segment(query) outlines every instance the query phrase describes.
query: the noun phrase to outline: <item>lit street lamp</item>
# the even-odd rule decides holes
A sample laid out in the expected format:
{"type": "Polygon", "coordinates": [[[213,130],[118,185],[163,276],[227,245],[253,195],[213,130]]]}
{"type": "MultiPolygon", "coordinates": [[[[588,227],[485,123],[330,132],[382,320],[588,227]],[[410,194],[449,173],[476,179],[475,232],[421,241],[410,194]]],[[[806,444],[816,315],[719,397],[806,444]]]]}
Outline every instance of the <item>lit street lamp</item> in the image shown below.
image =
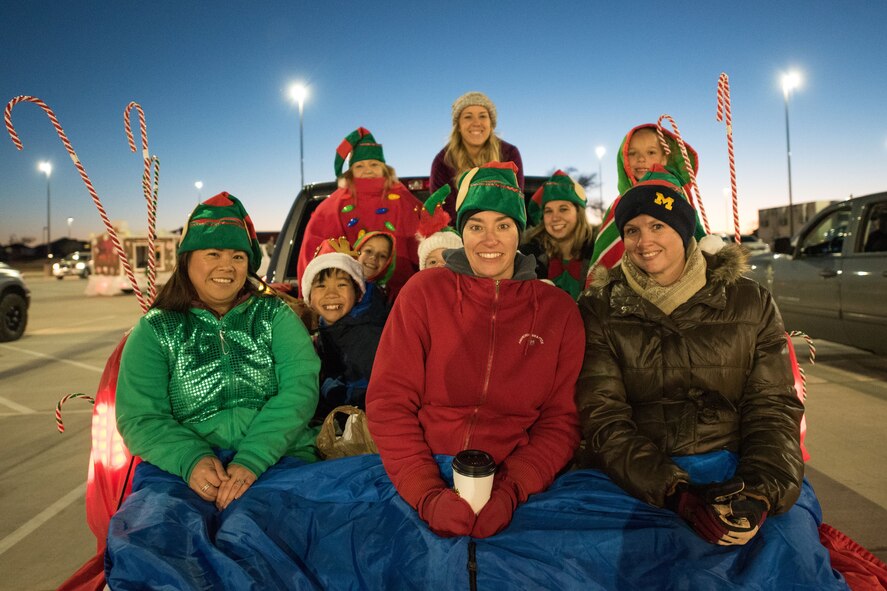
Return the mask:
{"type": "Polygon", "coordinates": [[[292,99],[298,103],[299,113],[299,135],[300,157],[300,191],[304,184],[304,158],[303,135],[303,112],[304,102],[307,97],[308,91],[307,87],[301,83],[297,83],[290,86],[290,95],[292,99]]]}
{"type": "Polygon", "coordinates": [[[800,75],[794,71],[782,75],[782,85],[784,97],[786,134],[787,158],[789,206],[789,222],[790,238],[794,236],[793,198],[792,192],[791,156],[789,126],[789,97],[792,90],[799,87],[801,82],[800,75]]]}
{"type": "Polygon", "coordinates": [[[201,190],[203,186],[204,185],[202,181],[195,181],[194,185],[198,192],[198,203],[202,202],[201,201],[201,190]]]}
{"type": "Polygon", "coordinates": [[[52,258],[51,247],[51,231],[50,218],[51,205],[50,182],[50,177],[52,170],[52,164],[47,161],[43,161],[38,164],[38,170],[45,173],[47,182],[46,186],[47,206],[47,219],[46,228],[47,232],[46,251],[47,258],[52,258]]]}
{"type": "Polygon", "coordinates": [[[70,240],[71,236],[71,227],[74,220],[74,218],[72,217],[68,217],[66,221],[67,221],[68,231],[68,237],[70,240]]]}
{"type": "Polygon", "coordinates": [[[598,177],[600,196],[601,219],[603,223],[604,211],[604,207],[602,175],[602,159],[606,152],[605,147],[599,146],[595,148],[595,152],[599,160],[599,179],[598,177]]]}

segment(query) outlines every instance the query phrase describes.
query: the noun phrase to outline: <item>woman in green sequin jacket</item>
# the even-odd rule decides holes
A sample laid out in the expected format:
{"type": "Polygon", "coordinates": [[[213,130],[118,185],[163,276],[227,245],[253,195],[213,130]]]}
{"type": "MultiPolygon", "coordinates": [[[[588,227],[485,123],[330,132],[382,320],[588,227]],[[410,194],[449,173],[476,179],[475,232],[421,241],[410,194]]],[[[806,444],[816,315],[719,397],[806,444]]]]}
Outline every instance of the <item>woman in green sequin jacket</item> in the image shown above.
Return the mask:
{"type": "Polygon", "coordinates": [[[319,362],[304,325],[281,299],[261,291],[247,276],[254,277],[261,255],[249,217],[236,197],[223,193],[196,207],[179,250],[178,265],[171,280],[164,286],[149,311],[129,335],[123,353],[117,391],[117,426],[129,450],[150,464],[180,478],[203,501],[214,502],[220,511],[246,492],[252,483],[285,455],[313,462],[315,432],[306,425],[316,409],[319,362]],[[225,466],[218,456],[225,449],[231,459],[225,466]]]}

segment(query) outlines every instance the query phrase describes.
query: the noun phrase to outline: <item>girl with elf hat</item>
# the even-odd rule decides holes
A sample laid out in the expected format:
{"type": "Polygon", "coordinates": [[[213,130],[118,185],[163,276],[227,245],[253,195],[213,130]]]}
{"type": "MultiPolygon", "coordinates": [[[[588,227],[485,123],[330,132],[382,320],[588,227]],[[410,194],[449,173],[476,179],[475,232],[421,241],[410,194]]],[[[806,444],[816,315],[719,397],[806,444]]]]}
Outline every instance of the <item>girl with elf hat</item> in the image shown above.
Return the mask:
{"type": "Polygon", "coordinates": [[[628,494],[641,501],[650,527],[649,545],[638,535],[631,543],[643,557],[655,556],[665,566],[623,571],[625,586],[650,589],[644,573],[654,573],[660,587],[715,588],[724,585],[724,576],[739,588],[845,588],[828,566],[828,554],[819,542],[814,514],[819,510],[812,490],[803,480],[804,466],[798,437],[803,407],[795,392],[782,319],[768,290],[744,276],[748,254],[738,245],[723,246],[715,255],[701,251],[695,239],[697,214],[680,192],[679,181],[654,162],[644,179],[627,190],[615,206],[614,223],[626,248],[620,264],[609,270],[598,267],[590,287],[578,301],[586,332],[585,362],[575,392],[585,444],[576,456],[579,467],[600,469],[628,494]],[[655,537],[657,528],[669,537],[667,545],[655,537]],[[735,546],[728,554],[716,546],[735,546]]]}
{"type": "Polygon", "coordinates": [[[383,332],[367,394],[367,413],[370,429],[385,468],[399,494],[438,536],[490,537],[508,526],[516,508],[534,494],[545,490],[571,458],[579,438],[573,395],[582,355],[583,329],[576,305],[566,293],[535,278],[533,259],[517,252],[518,239],[527,222],[523,194],[517,183],[515,164],[494,162],[467,172],[460,178],[456,225],[465,247],[445,252],[446,266],[418,273],[406,284],[395,302],[383,332]],[[489,502],[477,513],[452,488],[448,470],[442,470],[436,455],[453,456],[467,447],[487,451],[498,465],[489,502]]]}
{"type": "MultiPolygon", "coordinates": [[[[450,185],[454,197],[457,191],[456,184],[461,175],[471,169],[492,161],[511,161],[517,166],[516,178],[519,188],[523,189],[524,185],[523,165],[520,153],[517,147],[502,140],[494,133],[497,125],[497,112],[495,104],[482,92],[472,91],[461,95],[452,105],[452,126],[448,144],[435,157],[432,163],[430,175],[430,187],[433,192],[445,185],[450,185]]],[[[456,209],[454,199],[449,199],[442,204],[444,209],[452,219],[456,217],[456,209]]]]}
{"type": "MultiPolygon", "coordinates": [[[[174,273],[127,339],[121,358],[116,401],[117,427],[129,451],[143,460],[136,469],[132,492],[111,520],[105,561],[108,584],[114,589],[156,585],[174,588],[218,588],[221,575],[214,569],[231,559],[217,543],[228,519],[239,520],[239,499],[250,496],[252,484],[280,477],[279,466],[297,466],[315,460],[313,429],[307,427],[318,401],[317,381],[319,362],[306,329],[289,307],[261,284],[256,274],[262,254],[251,219],[236,196],[224,192],[196,206],[186,225],[174,273]],[[188,536],[190,554],[182,555],[183,534],[188,536]]],[[[231,586],[245,582],[234,576],[231,586]]]]}
{"type": "Polygon", "coordinates": [[[585,284],[594,243],[593,230],[586,217],[586,197],[584,188],[559,169],[534,194],[528,206],[530,219],[534,225],[525,235],[525,243],[520,248],[522,253],[535,256],[537,278],[550,280],[558,287],[568,292],[574,299],[578,298],[585,284]]]}
{"type": "Polygon", "coordinates": [[[418,269],[417,244],[415,236],[421,202],[397,179],[394,169],[386,164],[382,147],[367,129],[361,127],[347,136],[336,150],[334,169],[341,186],[317,207],[308,223],[299,256],[297,272],[300,279],[318,246],[326,239],[345,236],[350,244],[354,244],[370,231],[387,231],[396,238],[392,255],[396,262],[389,284],[395,291],[418,269]],[[342,172],[347,159],[349,168],[342,172]]]}
{"type": "MultiPolygon", "coordinates": [[[[687,164],[681,152],[675,134],[665,129],[661,129],[671,153],[666,154],[661,145],[656,124],[647,123],[636,126],[625,135],[617,154],[617,165],[618,187],[620,195],[639,182],[651,171],[654,164],[664,168],[674,177],[676,177],[684,200],[691,189],[691,181],[687,168],[687,164]]],[[[618,264],[624,252],[624,246],[618,230],[615,225],[613,216],[619,197],[607,209],[595,241],[591,261],[592,267],[600,265],[607,269],[611,268],[618,264]]],[[[698,155],[690,145],[685,145],[693,172],[698,174],[698,155]]],[[[694,234],[697,240],[705,238],[705,231],[698,218],[694,234]]]]}

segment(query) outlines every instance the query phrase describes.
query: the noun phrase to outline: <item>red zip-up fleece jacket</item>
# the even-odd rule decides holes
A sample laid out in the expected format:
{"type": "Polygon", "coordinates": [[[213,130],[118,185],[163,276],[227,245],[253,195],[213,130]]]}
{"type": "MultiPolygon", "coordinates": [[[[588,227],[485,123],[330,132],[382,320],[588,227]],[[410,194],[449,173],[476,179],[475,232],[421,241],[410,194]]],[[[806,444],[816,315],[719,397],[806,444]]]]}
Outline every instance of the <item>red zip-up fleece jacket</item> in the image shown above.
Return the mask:
{"type": "Polygon", "coordinates": [[[578,419],[573,395],[584,353],[584,329],[576,304],[566,292],[535,279],[534,259],[517,253],[515,279],[496,280],[472,276],[462,248],[447,258],[447,267],[426,270],[414,275],[402,290],[391,311],[378,348],[367,395],[368,425],[387,473],[401,496],[414,508],[429,489],[445,486],[433,454],[454,455],[465,448],[486,450],[521,488],[522,497],[545,490],[571,457],[579,442],[578,419]]]}

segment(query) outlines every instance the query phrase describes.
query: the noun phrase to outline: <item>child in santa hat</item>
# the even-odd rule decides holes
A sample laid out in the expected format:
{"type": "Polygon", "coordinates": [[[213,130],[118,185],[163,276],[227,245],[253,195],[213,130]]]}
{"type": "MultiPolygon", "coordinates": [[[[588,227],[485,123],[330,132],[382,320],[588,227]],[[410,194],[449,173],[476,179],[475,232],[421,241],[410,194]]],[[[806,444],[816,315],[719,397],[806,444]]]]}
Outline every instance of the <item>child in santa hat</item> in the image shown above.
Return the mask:
{"type": "Polygon", "coordinates": [[[320,383],[320,399],[311,424],[320,424],[331,411],[340,405],[352,405],[364,410],[366,390],[380,337],[388,314],[388,307],[384,297],[376,297],[373,285],[366,282],[361,264],[347,251],[336,251],[337,241],[326,241],[318,255],[307,265],[302,279],[301,290],[307,303],[319,316],[319,326],[313,337],[316,351],[321,360],[320,383]]]}
{"type": "Polygon", "coordinates": [[[458,249],[464,246],[461,238],[455,229],[449,226],[451,217],[443,207],[444,201],[451,191],[449,185],[445,185],[429,196],[420,212],[419,224],[416,236],[419,240],[418,252],[419,262],[419,270],[445,266],[443,251],[450,249],[458,249]]]}

